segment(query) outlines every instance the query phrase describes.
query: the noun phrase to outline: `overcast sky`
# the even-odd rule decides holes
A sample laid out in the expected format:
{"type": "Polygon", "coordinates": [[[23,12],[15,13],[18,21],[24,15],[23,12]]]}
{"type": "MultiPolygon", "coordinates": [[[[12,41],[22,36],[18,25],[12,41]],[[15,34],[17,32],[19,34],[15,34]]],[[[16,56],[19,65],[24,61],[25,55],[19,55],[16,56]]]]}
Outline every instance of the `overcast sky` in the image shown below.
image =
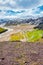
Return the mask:
{"type": "Polygon", "coordinates": [[[16,18],[21,17],[32,16],[36,17],[39,16],[43,16],[43,0],[0,0],[0,18],[14,18],[12,17],[16,18]]]}

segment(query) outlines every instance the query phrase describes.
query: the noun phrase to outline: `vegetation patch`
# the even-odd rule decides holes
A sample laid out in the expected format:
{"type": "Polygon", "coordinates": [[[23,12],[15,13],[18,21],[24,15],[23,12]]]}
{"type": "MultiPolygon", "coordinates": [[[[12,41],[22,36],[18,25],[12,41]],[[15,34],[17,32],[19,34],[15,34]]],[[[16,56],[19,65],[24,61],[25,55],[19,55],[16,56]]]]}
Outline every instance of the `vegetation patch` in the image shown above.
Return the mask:
{"type": "Polygon", "coordinates": [[[17,32],[19,33],[12,34],[10,37],[10,41],[21,41],[19,40],[24,39],[24,36],[22,32],[17,32]]]}
{"type": "Polygon", "coordinates": [[[40,30],[36,29],[34,30],[29,32],[28,30],[25,34],[25,36],[28,42],[35,42],[41,39],[43,35],[43,30],[40,30]]]}
{"type": "Polygon", "coordinates": [[[8,30],[0,27],[0,34],[6,31],[8,30]]]}
{"type": "Polygon", "coordinates": [[[21,32],[16,33],[11,35],[10,37],[10,41],[20,41],[24,39],[26,39],[27,42],[35,42],[40,40],[43,36],[43,30],[40,30],[36,29],[32,31],[27,31],[23,33],[21,32]]]}

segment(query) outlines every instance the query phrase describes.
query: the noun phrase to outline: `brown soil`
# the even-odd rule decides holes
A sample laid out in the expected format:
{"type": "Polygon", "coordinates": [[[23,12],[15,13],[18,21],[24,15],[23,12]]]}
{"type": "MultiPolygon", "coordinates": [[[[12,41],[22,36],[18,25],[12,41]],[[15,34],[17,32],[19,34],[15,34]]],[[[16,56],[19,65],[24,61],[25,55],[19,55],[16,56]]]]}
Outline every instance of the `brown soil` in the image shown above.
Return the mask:
{"type": "Polygon", "coordinates": [[[26,42],[28,43],[24,42],[0,42],[0,65],[43,65],[43,42],[41,43],[37,42],[39,43],[30,43],[26,42]]]}

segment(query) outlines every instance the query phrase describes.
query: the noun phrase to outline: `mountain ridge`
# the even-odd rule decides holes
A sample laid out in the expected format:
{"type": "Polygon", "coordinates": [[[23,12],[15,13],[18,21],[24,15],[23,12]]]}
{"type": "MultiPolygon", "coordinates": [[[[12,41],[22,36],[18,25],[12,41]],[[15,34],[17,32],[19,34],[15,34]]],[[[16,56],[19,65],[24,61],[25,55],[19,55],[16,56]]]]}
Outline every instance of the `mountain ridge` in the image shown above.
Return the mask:
{"type": "Polygon", "coordinates": [[[27,23],[38,25],[36,24],[40,25],[38,24],[43,23],[43,17],[39,17],[39,18],[34,19],[36,18],[29,18],[25,19],[27,18],[24,19],[20,18],[22,19],[19,18],[15,19],[17,18],[13,19],[0,19],[0,24],[5,23],[5,25],[9,25],[18,24],[24,23],[22,24],[27,23]]]}

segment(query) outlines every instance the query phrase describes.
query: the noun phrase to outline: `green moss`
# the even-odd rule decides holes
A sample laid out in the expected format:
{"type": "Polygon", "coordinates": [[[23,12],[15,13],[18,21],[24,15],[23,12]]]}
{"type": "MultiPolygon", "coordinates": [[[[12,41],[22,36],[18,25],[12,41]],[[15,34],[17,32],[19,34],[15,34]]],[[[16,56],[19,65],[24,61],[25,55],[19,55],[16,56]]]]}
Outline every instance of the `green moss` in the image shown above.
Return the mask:
{"type": "Polygon", "coordinates": [[[22,32],[17,32],[19,33],[12,34],[10,37],[10,41],[21,41],[19,40],[24,39],[24,36],[22,32]]]}
{"type": "Polygon", "coordinates": [[[28,42],[35,42],[42,38],[43,34],[43,30],[39,30],[37,29],[30,32],[28,30],[25,34],[25,36],[28,42]]]}
{"type": "Polygon", "coordinates": [[[8,30],[0,27],[0,34],[6,31],[8,30]]]}
{"type": "Polygon", "coordinates": [[[21,32],[16,33],[11,35],[10,37],[10,41],[19,41],[25,39],[26,39],[27,42],[35,42],[39,40],[43,37],[43,30],[40,30],[36,29],[32,31],[27,31],[23,33],[21,32]]]}

